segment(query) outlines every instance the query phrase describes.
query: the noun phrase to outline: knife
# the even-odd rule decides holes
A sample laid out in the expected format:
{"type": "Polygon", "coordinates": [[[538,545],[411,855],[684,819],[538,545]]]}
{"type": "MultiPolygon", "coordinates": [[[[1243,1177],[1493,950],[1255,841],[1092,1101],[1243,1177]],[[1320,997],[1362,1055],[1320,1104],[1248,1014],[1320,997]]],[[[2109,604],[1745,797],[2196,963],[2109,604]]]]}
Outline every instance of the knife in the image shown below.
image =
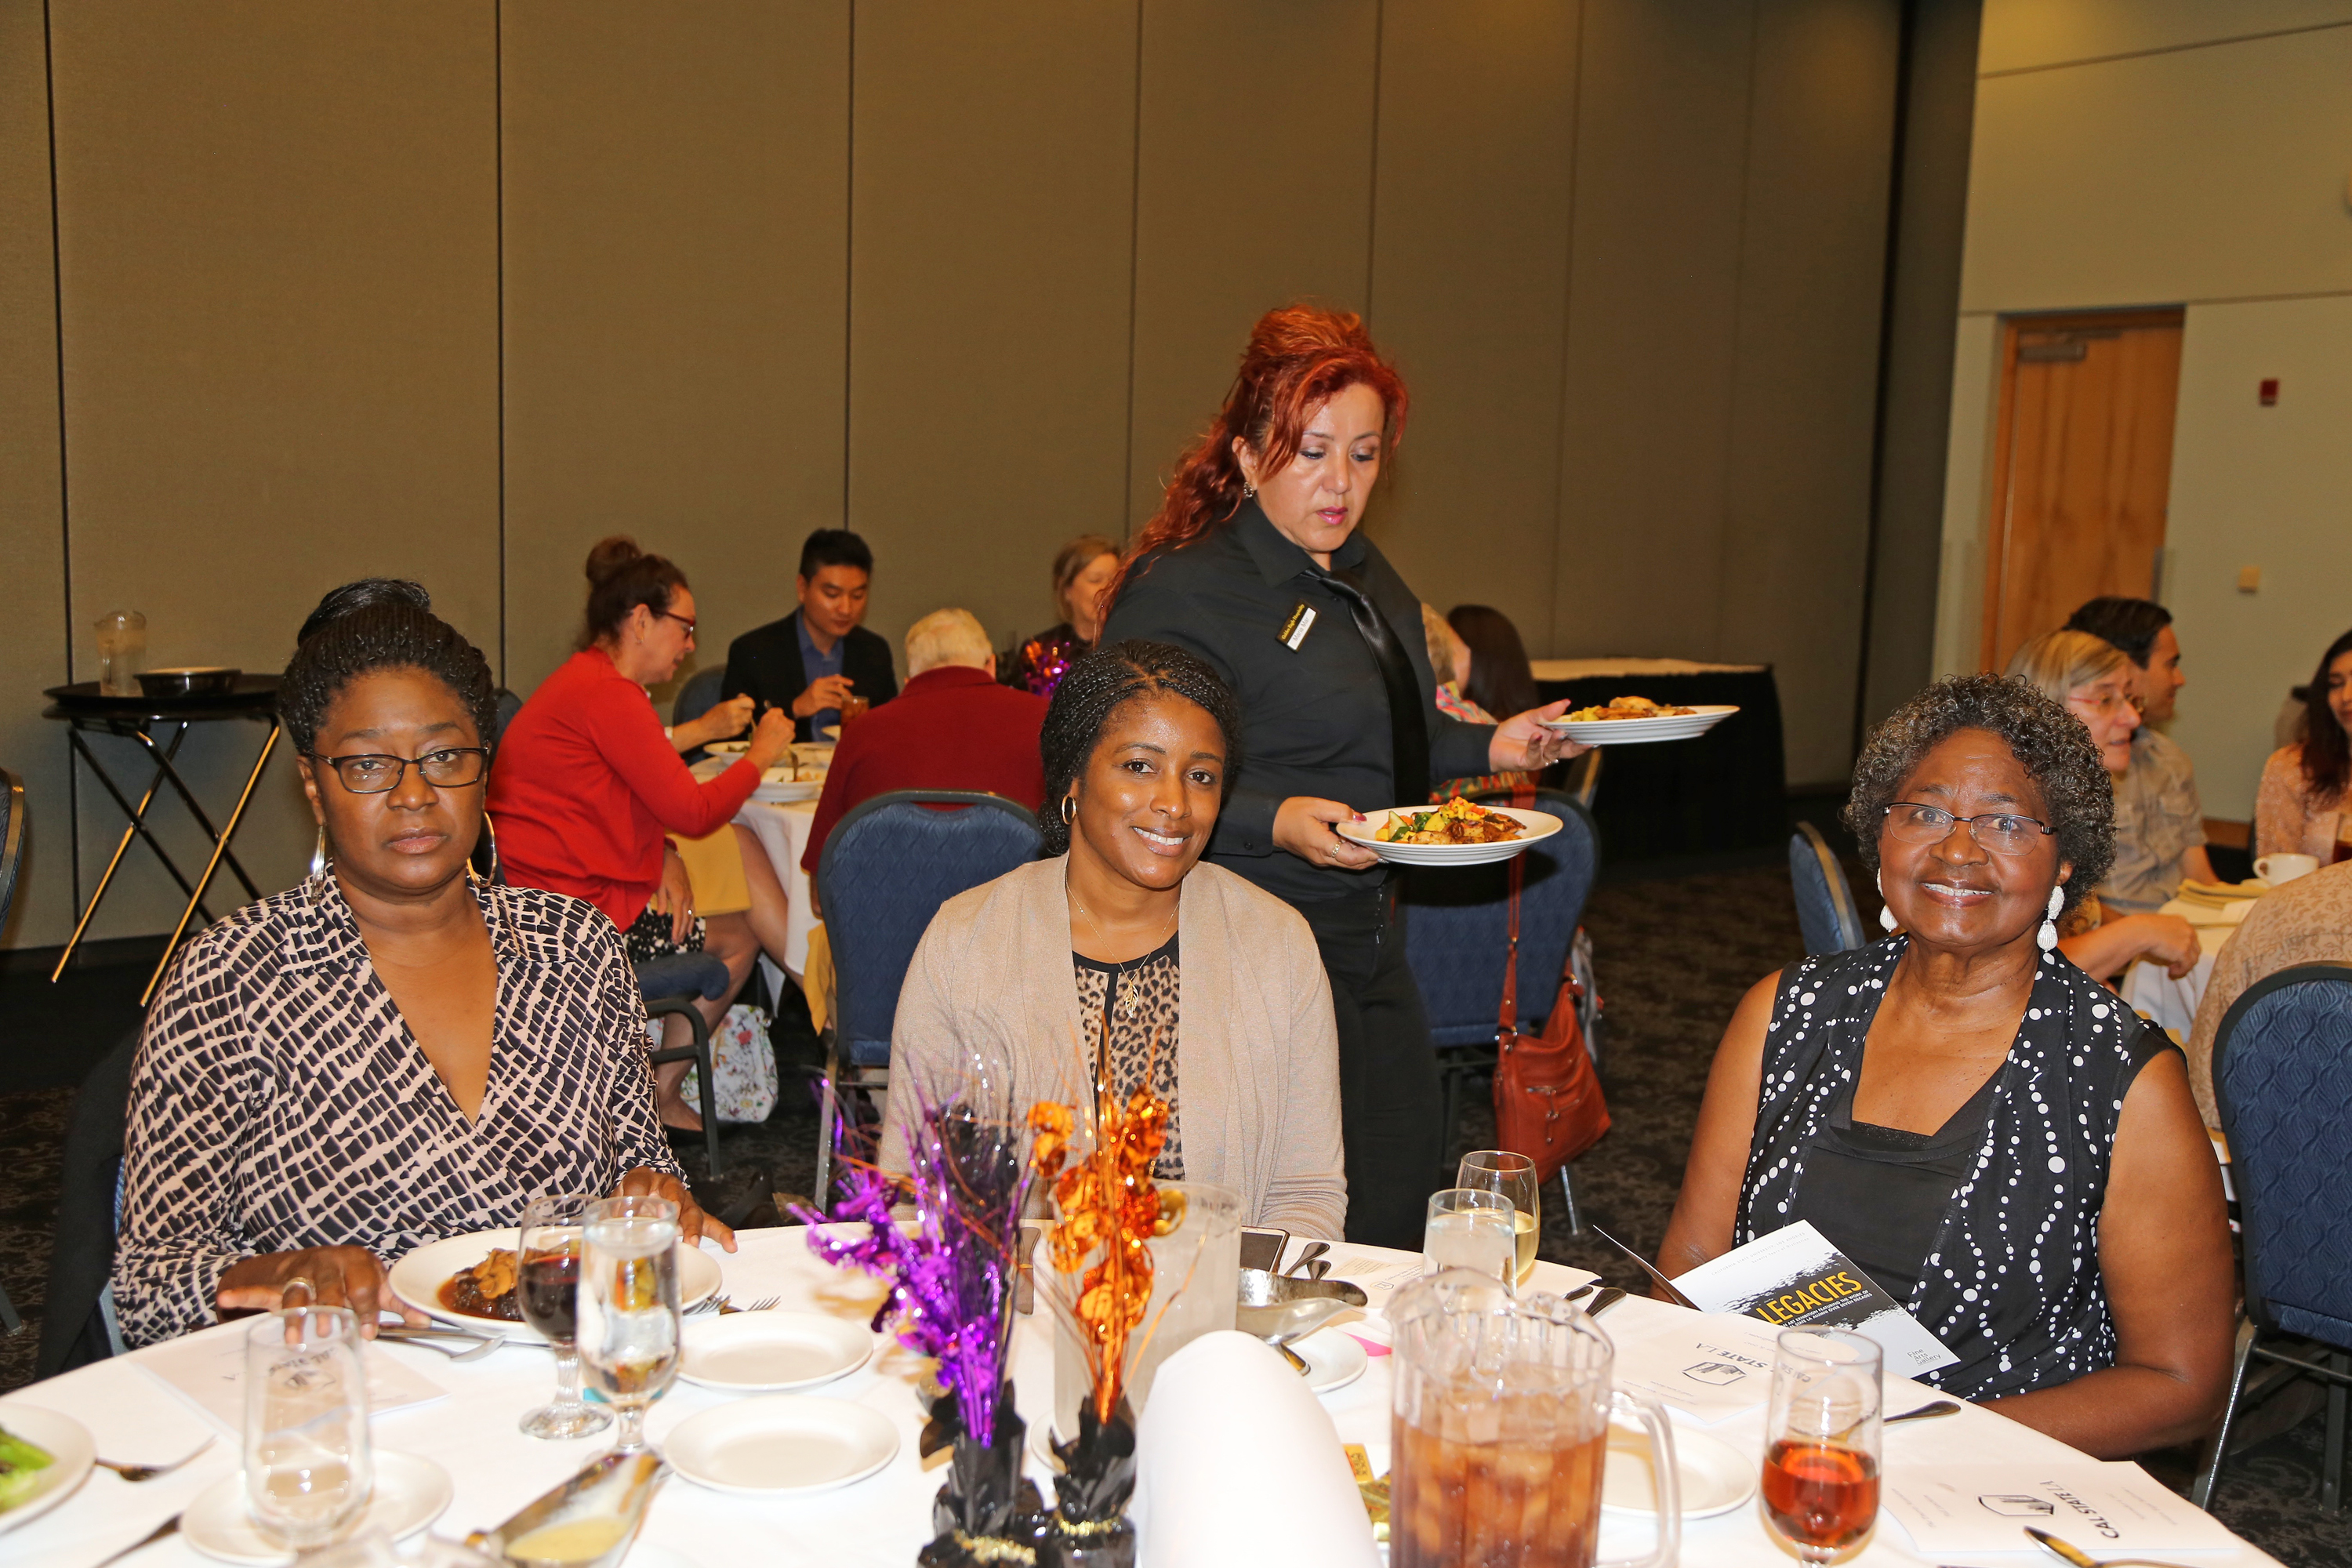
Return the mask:
{"type": "Polygon", "coordinates": [[[1675,1286],[1672,1281],[1633,1249],[1597,1226],[1588,1222],[1588,1228],[1634,1262],[1655,1286],[1662,1288],[1667,1301],[1696,1310],[1704,1310],[1675,1286]]]}

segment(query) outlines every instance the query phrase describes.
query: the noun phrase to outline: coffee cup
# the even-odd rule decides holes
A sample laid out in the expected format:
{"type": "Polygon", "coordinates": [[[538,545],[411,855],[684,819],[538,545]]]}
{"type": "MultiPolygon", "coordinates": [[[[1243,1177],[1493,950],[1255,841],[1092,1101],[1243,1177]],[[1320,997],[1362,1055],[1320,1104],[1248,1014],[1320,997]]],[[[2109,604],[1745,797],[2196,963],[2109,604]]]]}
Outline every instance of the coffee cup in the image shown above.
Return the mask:
{"type": "Polygon", "coordinates": [[[2258,858],[2253,866],[2256,876],[2270,886],[2276,887],[2310,874],[2319,869],[2319,862],[2314,856],[2297,853],[2275,853],[2258,858]]]}

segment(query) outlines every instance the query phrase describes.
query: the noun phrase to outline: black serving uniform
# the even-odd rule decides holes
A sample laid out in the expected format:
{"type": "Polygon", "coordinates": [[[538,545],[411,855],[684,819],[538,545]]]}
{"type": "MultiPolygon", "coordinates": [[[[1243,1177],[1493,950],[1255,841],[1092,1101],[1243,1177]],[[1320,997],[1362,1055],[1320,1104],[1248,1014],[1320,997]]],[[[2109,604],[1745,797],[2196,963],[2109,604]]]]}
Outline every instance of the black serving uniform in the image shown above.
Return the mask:
{"type": "Polygon", "coordinates": [[[1338,1032],[1348,1188],[1348,1239],[1412,1250],[1421,1246],[1425,1201],[1444,1154],[1440,1091],[1426,1017],[1404,953],[1385,864],[1360,870],[1312,864],[1276,847],[1273,826],[1282,801],[1294,795],[1336,799],[1365,811],[1427,798],[1429,780],[1488,773],[1492,727],[1465,724],[1438,711],[1416,596],[1360,529],[1332,553],[1328,574],[1276,528],[1252,499],[1230,521],[1189,544],[1155,551],[1132,565],[1097,645],[1140,638],[1175,644],[1206,658],[1235,693],[1242,721],[1240,772],[1213,835],[1207,857],[1296,907],[1313,929],[1330,982],[1338,1032]],[[1392,722],[1391,689],[1406,693],[1402,722],[1392,722]]]}

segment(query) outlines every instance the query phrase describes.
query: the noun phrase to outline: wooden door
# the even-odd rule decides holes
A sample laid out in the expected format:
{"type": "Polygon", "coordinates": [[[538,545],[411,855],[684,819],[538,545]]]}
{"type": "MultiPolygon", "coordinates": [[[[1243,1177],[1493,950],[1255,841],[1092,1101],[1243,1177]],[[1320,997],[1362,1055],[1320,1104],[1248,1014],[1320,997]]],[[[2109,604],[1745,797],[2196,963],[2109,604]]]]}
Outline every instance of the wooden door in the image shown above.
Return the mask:
{"type": "Polygon", "coordinates": [[[2001,670],[2021,643],[2060,626],[2082,602],[2101,595],[2153,597],[2164,540],[2181,339],[2180,311],[2012,317],[2005,324],[1981,655],[1984,668],[2001,670]]]}

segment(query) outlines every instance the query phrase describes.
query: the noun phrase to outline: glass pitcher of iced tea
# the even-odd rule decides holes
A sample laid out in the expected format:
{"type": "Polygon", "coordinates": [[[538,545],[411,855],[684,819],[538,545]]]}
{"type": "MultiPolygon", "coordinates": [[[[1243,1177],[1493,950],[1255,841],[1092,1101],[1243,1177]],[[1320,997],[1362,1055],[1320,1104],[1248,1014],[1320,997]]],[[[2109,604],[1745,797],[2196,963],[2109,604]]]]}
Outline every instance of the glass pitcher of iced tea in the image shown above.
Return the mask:
{"type": "Polygon", "coordinates": [[[1513,1296],[1491,1275],[1447,1268],[1400,1289],[1388,1311],[1394,1340],[1390,1561],[1392,1568],[1594,1568],[1601,1514],[1601,1485],[1612,1412],[1638,1420],[1650,1442],[1659,1513],[1654,1550],[1647,1556],[1611,1563],[1606,1568],[1671,1568],[1678,1556],[1680,1511],[1670,1422],[1654,1400],[1612,1388],[1613,1346],[1579,1307],[1550,1295],[1513,1296]]]}

